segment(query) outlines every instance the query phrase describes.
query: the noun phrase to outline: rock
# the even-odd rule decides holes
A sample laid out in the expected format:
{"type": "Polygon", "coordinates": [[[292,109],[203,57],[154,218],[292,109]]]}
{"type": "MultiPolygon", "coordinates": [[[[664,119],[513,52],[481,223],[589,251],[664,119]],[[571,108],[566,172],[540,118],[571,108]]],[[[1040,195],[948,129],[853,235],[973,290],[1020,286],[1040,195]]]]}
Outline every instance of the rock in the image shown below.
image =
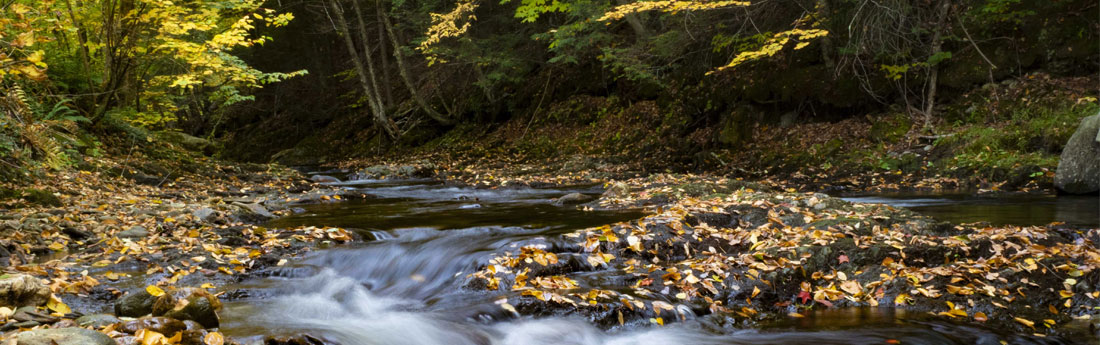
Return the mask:
{"type": "Polygon", "coordinates": [[[121,322],[121,320],[114,316],[109,314],[92,314],[79,317],[74,321],[81,327],[86,327],[101,328],[113,324],[121,322]]]}
{"type": "Polygon", "coordinates": [[[195,321],[191,320],[182,320],[186,327],[186,330],[201,330],[205,328],[202,325],[195,321]]]}
{"type": "Polygon", "coordinates": [[[182,322],[172,318],[155,316],[157,317],[147,317],[122,323],[118,330],[125,333],[134,334],[138,331],[144,329],[155,331],[164,335],[170,337],[186,329],[186,325],[182,322]]]}
{"type": "Polygon", "coordinates": [[[180,320],[191,320],[197,322],[206,328],[214,328],[219,326],[219,318],[216,311],[221,308],[221,302],[207,291],[200,289],[185,288],[177,289],[158,297],[153,307],[153,315],[164,316],[180,320]]]}
{"type": "Polygon", "coordinates": [[[275,218],[275,215],[270,212],[265,208],[261,205],[257,203],[251,203],[233,202],[231,205],[235,206],[247,213],[251,215],[258,216],[265,218],[275,218]]]}
{"type": "Polygon", "coordinates": [[[4,274],[0,276],[0,306],[39,306],[45,304],[48,300],[50,293],[50,289],[38,279],[28,275],[22,274],[4,274]]]}
{"type": "Polygon", "coordinates": [[[204,338],[208,333],[207,331],[202,329],[196,330],[187,330],[183,331],[179,344],[182,345],[207,345],[204,338]]]}
{"type": "Polygon", "coordinates": [[[1100,115],[1093,115],[1083,119],[1075,132],[1067,143],[1062,153],[1054,181],[1054,185],[1060,192],[1070,194],[1092,194],[1100,192],[1100,115]]]}
{"type": "Polygon", "coordinates": [[[105,334],[99,332],[86,329],[72,327],[74,328],[45,329],[41,329],[23,332],[16,334],[13,338],[16,345],[117,345],[116,341],[105,334]]]}
{"type": "Polygon", "coordinates": [[[33,321],[26,321],[20,322],[12,321],[0,327],[0,332],[6,332],[23,328],[32,328],[41,325],[41,323],[33,321]]]}
{"type": "Polygon", "coordinates": [[[12,316],[11,318],[17,321],[32,321],[40,323],[53,323],[58,321],[59,319],[48,314],[37,311],[36,307],[28,307],[20,307],[12,316]]]}
{"type": "Polygon", "coordinates": [[[269,336],[264,339],[264,345],[325,345],[325,343],[317,338],[307,334],[298,334],[300,335],[288,336],[269,336]]]}
{"type": "Polygon", "coordinates": [[[149,235],[149,231],[144,227],[139,225],[135,225],[126,230],[118,233],[116,237],[123,238],[144,238],[149,235]]]}
{"type": "Polygon", "coordinates": [[[192,216],[197,220],[204,222],[208,222],[216,215],[216,211],[208,207],[202,207],[192,212],[192,216]]]}
{"type": "Polygon", "coordinates": [[[217,146],[211,141],[186,134],[186,133],[170,131],[166,131],[161,133],[161,136],[171,142],[180,146],[187,150],[201,152],[208,155],[213,154],[217,146]]]}
{"type": "Polygon", "coordinates": [[[622,198],[626,197],[630,195],[630,186],[623,182],[615,182],[608,186],[602,197],[607,198],[622,198]]]}
{"type": "Polygon", "coordinates": [[[340,180],[334,177],[325,175],[315,175],[310,178],[312,182],[321,183],[336,183],[341,182],[340,180]]]}
{"type": "Polygon", "coordinates": [[[83,240],[93,236],[93,234],[87,231],[80,229],[73,225],[66,225],[62,227],[62,233],[68,235],[71,239],[78,240],[83,240]]]}
{"type": "Polygon", "coordinates": [[[554,201],[554,205],[562,205],[579,204],[587,201],[591,199],[591,197],[580,193],[571,193],[561,197],[554,201]]]}
{"type": "Polygon", "coordinates": [[[114,310],[116,315],[122,317],[140,317],[152,313],[153,306],[156,300],[156,298],[143,289],[136,289],[122,297],[115,303],[114,310]]]}

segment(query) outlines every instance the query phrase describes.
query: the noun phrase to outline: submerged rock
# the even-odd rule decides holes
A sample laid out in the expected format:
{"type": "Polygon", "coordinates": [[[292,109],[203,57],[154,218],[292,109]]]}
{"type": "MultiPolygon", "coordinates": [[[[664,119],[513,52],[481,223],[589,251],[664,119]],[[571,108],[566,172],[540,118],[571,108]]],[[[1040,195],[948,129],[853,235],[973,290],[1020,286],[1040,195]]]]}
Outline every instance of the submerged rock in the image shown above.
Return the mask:
{"type": "Polygon", "coordinates": [[[571,193],[561,197],[554,201],[554,205],[565,205],[578,204],[586,202],[592,199],[591,197],[580,193],[571,193]]]}
{"type": "Polygon", "coordinates": [[[269,336],[264,339],[264,345],[323,345],[326,343],[317,338],[307,334],[298,334],[300,335],[288,336],[269,336]]]}
{"type": "Polygon", "coordinates": [[[323,175],[315,175],[310,178],[311,182],[322,183],[336,183],[341,182],[339,179],[331,176],[323,175]]]}
{"type": "Polygon", "coordinates": [[[28,275],[22,274],[16,274],[12,275],[4,274],[0,279],[0,305],[13,306],[38,306],[46,303],[50,294],[50,289],[38,279],[28,275]]]}
{"type": "Polygon", "coordinates": [[[23,332],[17,334],[12,338],[17,345],[117,345],[116,341],[105,334],[99,332],[86,329],[72,327],[74,328],[41,329],[23,332]]]}
{"type": "Polygon", "coordinates": [[[1093,115],[1083,119],[1063,150],[1054,181],[1055,187],[1061,192],[1071,194],[1091,194],[1100,192],[1100,115],[1093,115]]]}

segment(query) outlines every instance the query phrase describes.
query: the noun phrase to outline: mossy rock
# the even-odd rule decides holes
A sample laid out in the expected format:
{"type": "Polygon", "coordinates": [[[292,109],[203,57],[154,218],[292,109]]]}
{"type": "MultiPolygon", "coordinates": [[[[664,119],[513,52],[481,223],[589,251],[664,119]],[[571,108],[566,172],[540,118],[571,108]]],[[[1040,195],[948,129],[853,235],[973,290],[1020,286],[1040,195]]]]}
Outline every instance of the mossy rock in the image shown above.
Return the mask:
{"type": "Polygon", "coordinates": [[[23,189],[4,189],[0,188],[0,200],[11,200],[20,199],[28,204],[45,206],[50,207],[59,207],[64,205],[59,198],[48,191],[44,190],[31,188],[23,189]]]}

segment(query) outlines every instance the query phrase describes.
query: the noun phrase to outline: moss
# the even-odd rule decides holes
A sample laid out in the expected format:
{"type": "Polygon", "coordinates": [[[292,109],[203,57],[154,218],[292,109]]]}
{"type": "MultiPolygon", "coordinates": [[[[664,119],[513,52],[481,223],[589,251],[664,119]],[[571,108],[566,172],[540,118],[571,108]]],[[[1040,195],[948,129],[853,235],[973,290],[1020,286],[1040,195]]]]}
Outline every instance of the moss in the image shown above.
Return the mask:
{"type": "Polygon", "coordinates": [[[59,207],[64,205],[59,198],[48,191],[34,188],[18,189],[10,189],[0,188],[0,200],[21,200],[29,204],[51,207],[59,207]]]}
{"type": "Polygon", "coordinates": [[[874,120],[869,132],[870,139],[880,142],[896,142],[903,138],[908,132],[912,126],[912,122],[908,116],[904,114],[895,114],[893,115],[881,117],[874,120]]]}

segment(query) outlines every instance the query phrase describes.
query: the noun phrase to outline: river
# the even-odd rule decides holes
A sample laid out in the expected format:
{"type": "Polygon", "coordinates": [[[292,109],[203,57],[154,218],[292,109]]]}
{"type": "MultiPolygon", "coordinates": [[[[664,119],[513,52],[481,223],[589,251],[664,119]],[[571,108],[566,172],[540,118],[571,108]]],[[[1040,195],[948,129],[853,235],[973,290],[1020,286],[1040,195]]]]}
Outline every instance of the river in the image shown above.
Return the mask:
{"type": "MultiPolygon", "coordinates": [[[[369,197],[363,200],[308,206],[300,213],[273,221],[270,226],[336,226],[354,229],[366,239],[362,244],[318,250],[230,288],[240,297],[228,301],[222,313],[222,333],[249,342],[260,342],[264,336],[305,333],[335,344],[680,344],[1052,344],[1072,342],[1063,338],[1008,334],[971,324],[955,323],[887,308],[831,310],[757,327],[740,327],[706,316],[660,326],[636,323],[610,329],[599,329],[583,319],[565,316],[537,318],[512,314],[500,306],[502,299],[512,297],[508,292],[488,292],[463,288],[469,274],[486,261],[490,253],[517,249],[525,244],[552,245],[559,234],[577,229],[639,218],[642,212],[583,211],[576,208],[550,205],[549,200],[571,192],[599,194],[598,187],[585,186],[556,189],[477,189],[454,187],[427,180],[359,181],[343,185],[369,197]]],[[[910,202],[919,207],[936,207],[927,197],[910,202]]],[[[1061,209],[1057,200],[1052,209],[1061,209]]],[[[882,202],[876,199],[852,200],[882,202]]]]}

